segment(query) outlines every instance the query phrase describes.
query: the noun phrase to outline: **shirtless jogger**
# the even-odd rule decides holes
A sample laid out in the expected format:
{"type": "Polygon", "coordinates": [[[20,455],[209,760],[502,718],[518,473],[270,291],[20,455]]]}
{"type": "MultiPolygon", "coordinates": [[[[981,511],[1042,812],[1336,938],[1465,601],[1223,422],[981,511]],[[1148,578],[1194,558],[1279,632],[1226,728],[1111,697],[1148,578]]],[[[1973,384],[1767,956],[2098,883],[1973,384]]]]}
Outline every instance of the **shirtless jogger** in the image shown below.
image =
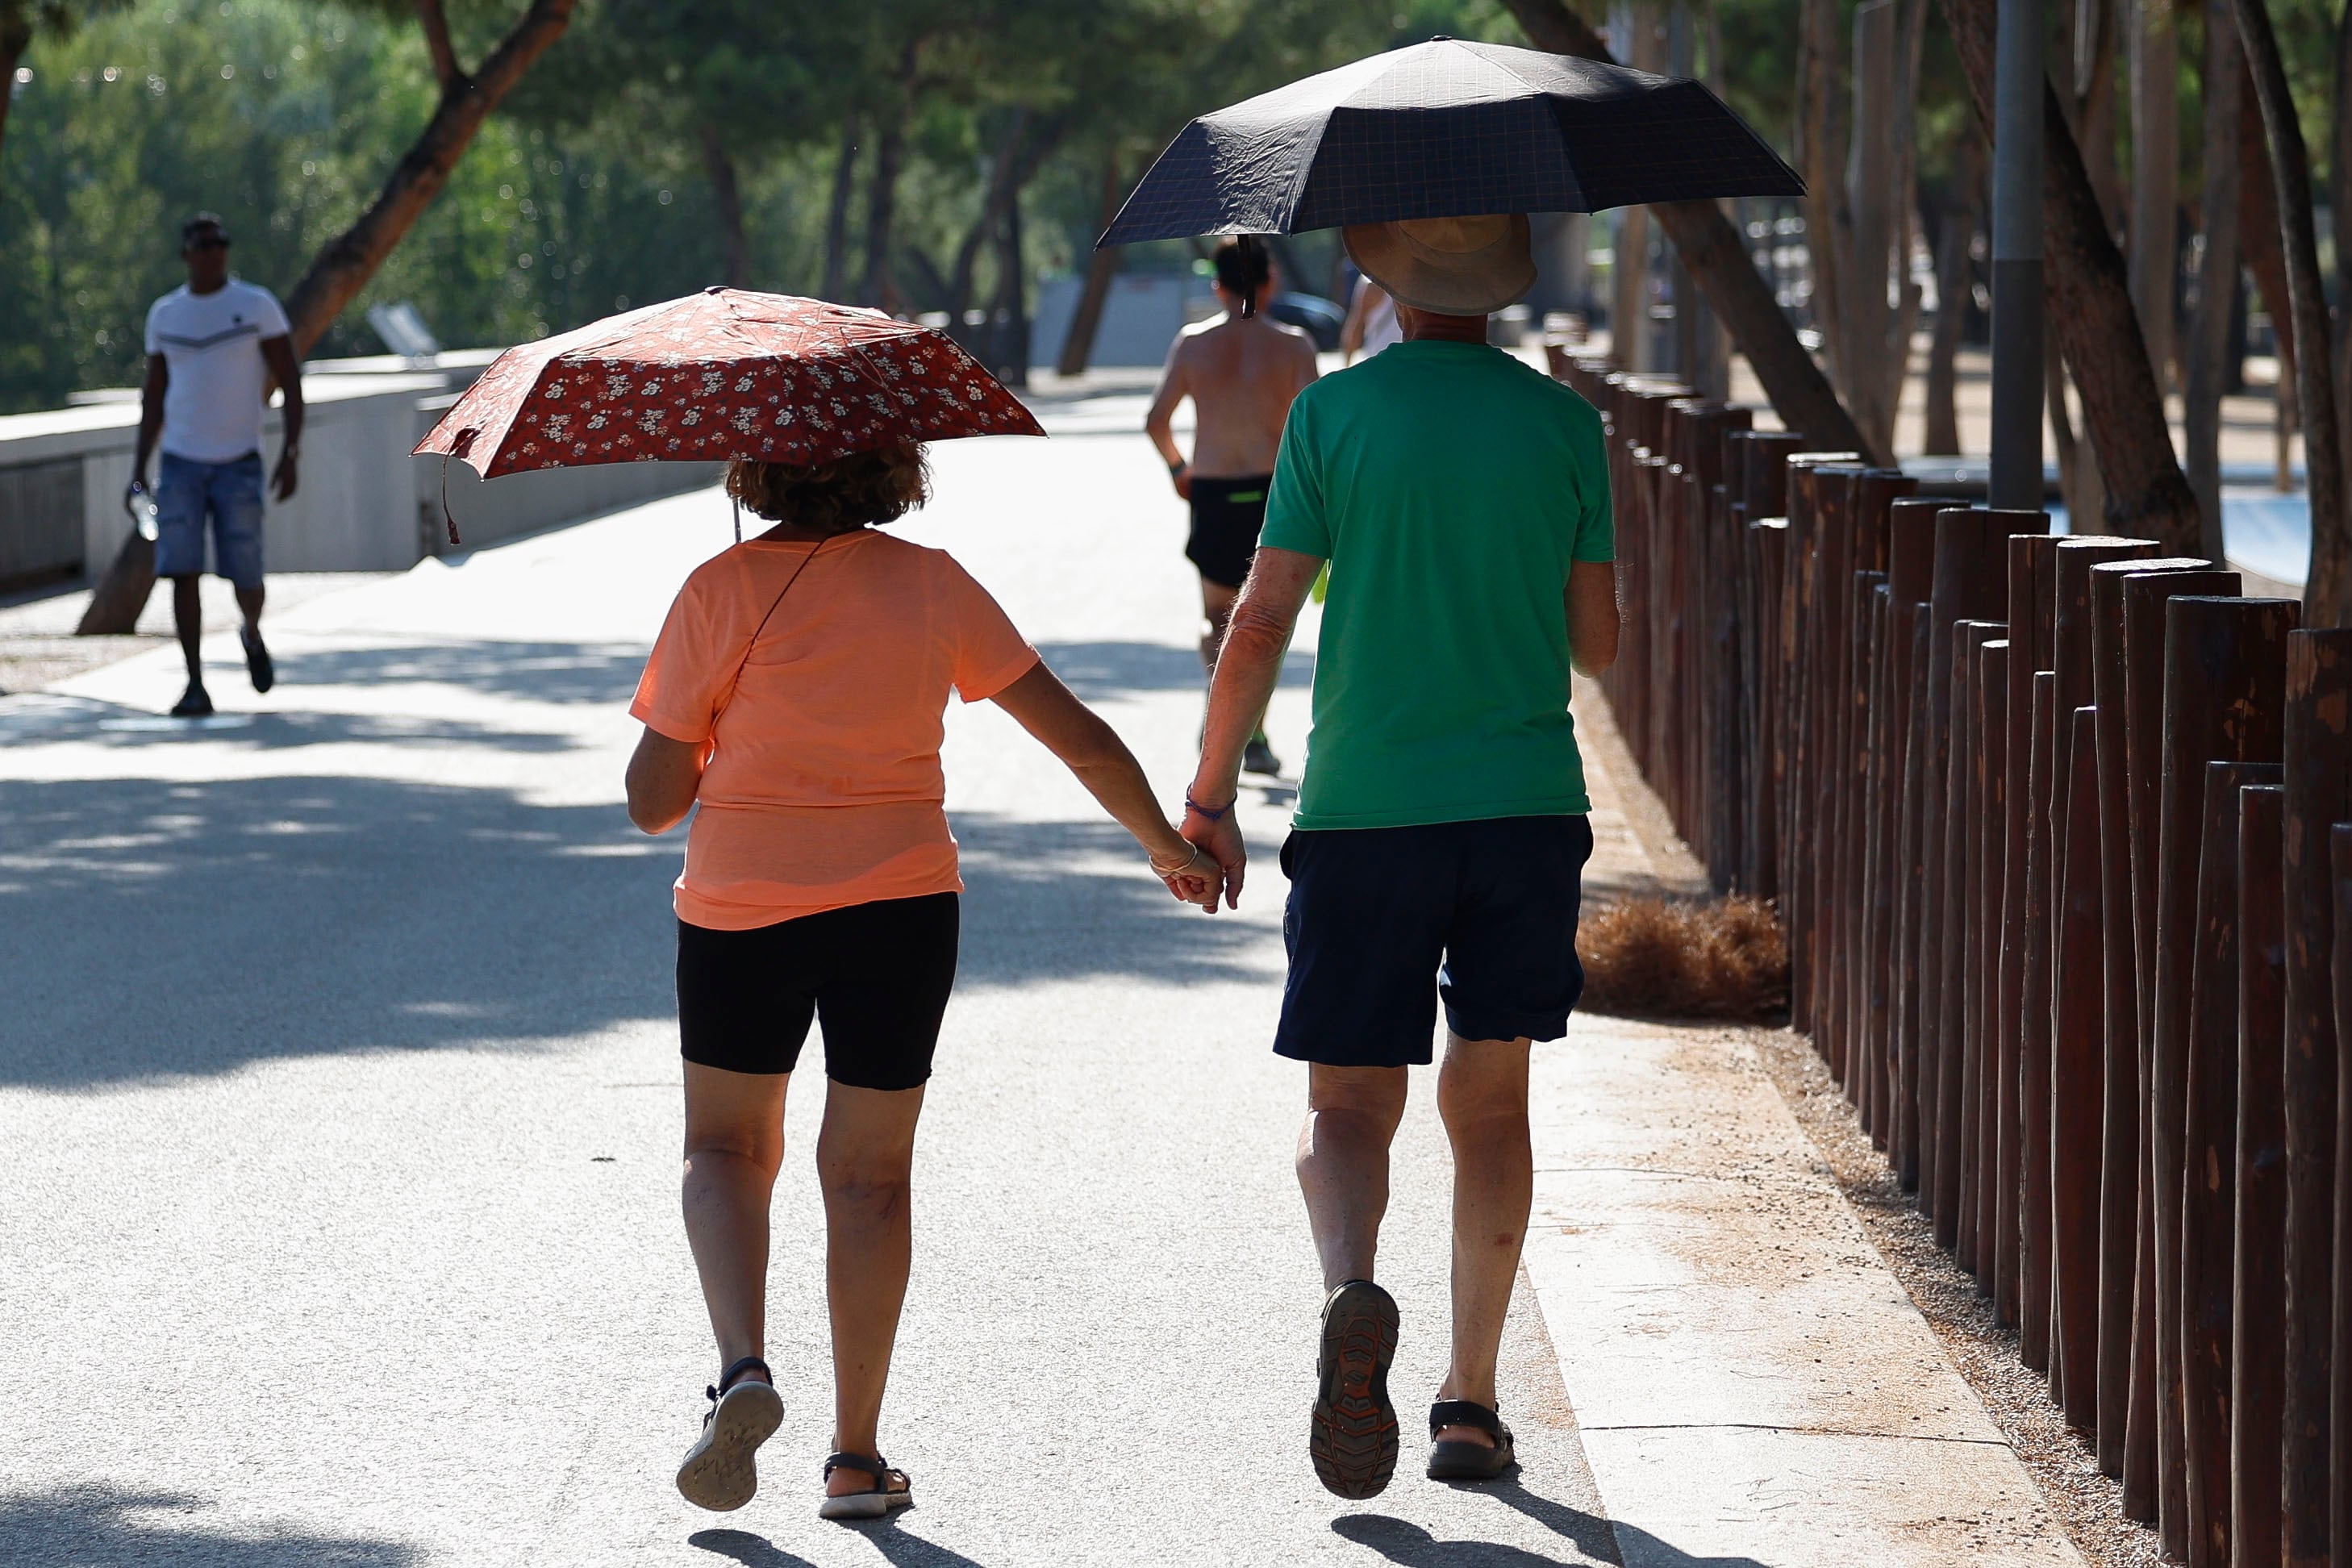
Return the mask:
{"type": "MultiPolygon", "coordinates": [[[[1313,344],[1304,333],[1258,314],[1258,304],[1275,293],[1275,269],[1262,242],[1250,236],[1222,240],[1214,253],[1215,289],[1225,313],[1184,330],[1173,343],[1145,428],[1167,465],[1178,494],[1191,502],[1192,520],[1186,554],[1199,570],[1206,629],[1200,645],[1204,667],[1213,676],[1234,600],[1255,553],[1274,461],[1292,400],[1318,374],[1313,344]],[[1191,461],[1179,451],[1170,426],[1177,405],[1190,396],[1197,419],[1191,461]]],[[[1280,765],[1261,731],[1248,742],[1244,765],[1251,773],[1278,774],[1280,765]]]]}

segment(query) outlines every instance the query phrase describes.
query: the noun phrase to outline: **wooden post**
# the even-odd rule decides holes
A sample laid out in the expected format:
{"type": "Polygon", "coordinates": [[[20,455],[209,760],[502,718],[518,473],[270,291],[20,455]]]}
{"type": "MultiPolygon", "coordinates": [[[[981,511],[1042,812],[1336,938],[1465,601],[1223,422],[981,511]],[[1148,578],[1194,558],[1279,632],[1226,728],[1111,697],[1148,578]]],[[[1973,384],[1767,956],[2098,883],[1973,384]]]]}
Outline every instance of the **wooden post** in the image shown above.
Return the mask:
{"type": "Polygon", "coordinates": [[[1955,1138],[1938,1155],[1949,1158],[1956,1178],[1955,1254],[1961,1267],[1989,1284],[1991,1277],[1990,1250],[1979,1259],[1978,1246],[1979,1191],[1986,1180],[1979,1152],[1986,1082],[1977,1039],[1971,1035],[1969,999],[1979,993],[1969,934],[1977,926],[1977,900],[1981,892],[1980,860],[1975,850],[1983,818],[1978,764],[1980,742],[1975,723],[1980,713],[1973,693],[1983,646],[2006,636],[2004,623],[1968,620],[1956,625],[1952,675],[1950,750],[1945,840],[1943,1037],[1949,1043],[1944,1088],[1958,1096],[1958,1115],[1943,1125],[1955,1138]]]}
{"type": "Polygon", "coordinates": [[[2205,764],[2208,761],[2277,761],[2283,742],[2286,646],[2296,606],[2290,601],[2179,595],[2167,602],[2155,946],[2149,1054],[2142,1065],[2147,1087],[2141,1211],[2144,1242],[2136,1332],[2153,1332],[2154,1380],[2145,1426],[2137,1398],[2126,1417],[2126,1479],[2136,1448],[2154,1457],[2159,1530],[2174,1556],[2188,1551],[2187,1485],[2181,1419],[2179,1225],[2186,1163],[2183,1142],[2197,873],[2205,764]]]}
{"type": "Polygon", "coordinates": [[[1778,651],[1790,525],[1785,518],[1771,517],[1750,522],[1747,532],[1750,548],[1754,624],[1749,632],[1745,676],[1754,714],[1751,761],[1753,787],[1748,805],[1749,854],[1754,868],[1750,890],[1761,900],[1780,901],[1780,796],[1783,786],[1780,737],[1785,731],[1778,651]]]}
{"type": "Polygon", "coordinates": [[[1948,507],[1937,514],[1937,548],[1928,630],[1927,707],[1921,814],[1926,865],[1919,936],[1919,1062],[1922,1124],[1920,1188],[1940,1244],[1950,1247],[1958,1239],[1959,1042],[1947,1036],[1942,987],[1948,890],[1946,853],[1950,818],[1952,669],[1957,647],[1953,628],[1962,619],[2001,620],[2006,611],[2006,582],[2000,568],[2009,519],[2001,513],[1948,507]]]}
{"type": "Polygon", "coordinates": [[[1862,939],[1861,970],[1864,990],[1859,1011],[1859,1040],[1871,1066],[1871,1104],[1866,1124],[1874,1142],[1893,1159],[1895,1154],[1893,1095],[1895,1079],[1890,1023],[1892,984],[1888,971],[1894,909],[1894,871],[1889,840],[1898,810],[1894,784],[1901,767],[1895,689],[1906,671],[1907,638],[1898,651],[1897,637],[1906,635],[1910,606],[1896,607],[1890,584],[1883,577],[1871,596],[1870,691],[1865,713],[1862,939]]]}
{"type": "Polygon", "coordinates": [[[2286,1164],[2284,1076],[2285,910],[2283,880],[2284,790],[2280,786],[2250,786],[2241,790],[2238,935],[2240,969],[2238,1136],[2233,1238],[2231,1381],[2231,1505],[2232,1568],[2274,1568],[2282,1562],[2284,1376],[2286,1164]]]}
{"type": "Polygon", "coordinates": [[[2015,1315],[2001,1293],[2004,1272],[2013,1284],[2016,1250],[2004,1226],[2013,1230],[2019,1208],[2011,1185],[2018,1177],[2019,1142],[2011,1125],[2017,1110],[2016,1057],[2013,1046],[2006,1047],[1998,1027],[2001,887],[2004,872],[2002,827],[2006,821],[2006,663],[2011,646],[2006,635],[1979,644],[1973,688],[1976,709],[1970,826],[1970,904],[1965,965],[1968,979],[1966,1037],[1979,1065],[1977,1166],[1978,1279],[1992,1296],[1997,1321],[2012,1322],[2015,1315]]]}
{"type": "MultiPolygon", "coordinates": [[[[2103,1082],[2105,1038],[2095,1012],[2104,978],[2094,948],[2103,900],[2102,841],[2095,831],[2072,831],[2061,841],[2065,858],[2056,887],[2058,942],[2053,989],[2053,1145],[2054,1343],[2053,1389],[2073,1425],[2088,1430],[2097,1421],[2099,1300],[2098,1279],[2103,1100],[2068,1088],[2103,1082]]],[[[2096,824],[2099,778],[2094,766],[2080,765],[2069,782],[2068,819],[2078,826],[2096,824]]],[[[2073,747],[2086,763],[2095,751],[2099,710],[2080,706],[2070,714],[2073,747]]]]}
{"type": "Polygon", "coordinates": [[[1921,717],[1913,695],[1922,674],[1915,652],[1927,623],[1933,589],[1937,513],[1944,509],[1941,500],[1906,497],[1889,506],[1888,551],[1890,623],[1887,814],[1882,824],[1885,868],[1881,895],[1887,910],[1875,967],[1885,978],[1886,1048],[1893,1069],[1889,1156],[1901,1184],[1909,1189],[1917,1185],[1918,1099],[1916,1063],[1917,1017],[1916,976],[1922,862],[1917,842],[1917,787],[1912,781],[1920,761],[1914,742],[1921,717]]]}
{"type": "Polygon", "coordinates": [[[2132,729],[2133,700],[2155,698],[2155,713],[2140,721],[2150,732],[2160,727],[2160,634],[2162,599],[2166,578],[2176,592],[2231,595],[2240,584],[2237,573],[2209,570],[2200,562],[2175,560],[2106,563],[2094,567],[2094,686],[2099,714],[2103,926],[2118,936],[2106,948],[2105,1101],[2102,1142],[2097,1454],[2102,1470],[2121,1477],[2133,1369],[2131,1330],[2136,1284],[2141,1116],[2139,958],[2135,930],[2135,879],[2138,873],[2135,813],[2141,810],[2143,771],[2158,757],[2154,738],[2147,739],[2145,757],[2132,729]],[[2136,622],[2126,612],[2132,602],[2145,602],[2136,622]],[[2134,626],[2143,633],[2138,643],[2126,635],[2134,626]]]}
{"type": "MultiPolygon", "coordinates": [[[[2352,1071],[2345,1066],[2344,1054],[2352,1044],[2352,821],[2330,825],[2331,863],[2334,887],[2331,969],[2340,1095],[2345,1085],[2352,1082],[2352,1071]]],[[[2336,1257],[2338,1280],[2334,1358],[2338,1399],[2342,1396],[2345,1370],[2352,1362],[2352,1342],[2347,1342],[2347,1301],[2344,1277],[2347,1257],[2352,1257],[2352,1238],[2341,1235],[2347,1215],[2352,1215],[2352,1199],[2346,1194],[2347,1163],[2339,1158],[2337,1221],[2339,1234],[2336,1257]]],[[[2338,1404],[2332,1429],[2337,1434],[2352,1434],[2352,1415],[2338,1404]]],[[[2340,1505],[2344,1494],[2343,1457],[2338,1444],[2335,1497],[2340,1505]]],[[[2338,1149],[2346,1148],[2352,1129],[2339,1120],[2338,1149]]],[[[2334,1534],[2333,1539],[2343,1541],[2352,1537],[2334,1534]]]]}
{"type": "Polygon", "coordinates": [[[2240,792],[2245,785],[2279,784],[2284,770],[2275,764],[2211,762],[2205,770],[2186,1082],[2184,1136],[2187,1171],[2180,1245],[2183,1305],[2182,1401],[2186,1436],[2189,1563],[2192,1568],[2227,1568],[2230,1562],[2230,1415],[2231,1310],[2239,1063],[2238,1009],[2241,981],[2238,940],[2240,792]]]}
{"type": "MultiPolygon", "coordinates": [[[[2029,805],[2042,816],[2051,847],[2047,871],[2055,879],[2066,863],[2067,804],[2071,799],[2071,772],[2077,763],[2071,746],[2073,710],[2094,702],[2089,571],[2100,563],[2150,556],[2156,550],[2155,541],[2104,536],[2067,538],[2057,546],[2050,666],[2059,678],[2055,702],[2060,726],[2049,792],[2029,805]]],[[[2074,968],[2059,949],[2061,904],[2054,885],[2042,892],[2053,927],[2040,938],[2052,943],[2051,982],[2054,1005],[2065,1007],[2080,1026],[2092,1029],[2094,1049],[2075,1050],[2053,1037],[2053,1062],[2073,1062],[2075,1070],[2053,1081],[2053,1125],[2095,1143],[2101,1129],[2104,1070],[2104,1030],[2099,1019],[2103,975],[2099,960],[2103,935],[2095,905],[2075,934],[2074,968]],[[2087,996],[2068,998],[2058,994],[2069,983],[2094,988],[2087,996]]],[[[2053,1268],[2053,1277],[2091,1288],[2070,1304],[2096,1319],[2095,1260],[2084,1258],[2071,1268],[2053,1268]]],[[[2063,1376],[2053,1381],[2053,1395],[2071,1405],[2063,1376]]],[[[2063,1311],[2069,1302],[2063,1295],[2053,1300],[2053,1312],[2063,1311]]],[[[2079,761],[2086,769],[2095,765],[2088,750],[2079,761]]],[[[2095,1363],[2083,1370],[2095,1381],[2095,1363]]],[[[2064,1196],[2064,1189],[2053,1183],[2053,1193],[2064,1196]]],[[[2044,1151],[2029,1157],[2050,1158],[2044,1151]]]]}
{"type": "MultiPolygon", "coordinates": [[[[2028,941],[2022,973],[2020,1054],[2021,1147],[2020,1304],[2021,1357],[2029,1368],[2046,1373],[2050,1366],[2051,1231],[2052,1044],[2049,953],[2046,945],[2028,941]]],[[[2047,930],[2050,916],[2044,903],[2052,882],[2045,864],[2053,847],[2042,817],[2031,810],[2031,802],[2044,795],[2056,748],[2055,671],[2039,670],[2033,676],[2031,713],[2024,916],[2028,933],[2047,930]]]]}
{"type": "MultiPolygon", "coordinates": [[[[2332,823],[2352,816],[2352,627],[2297,631],[2285,638],[2284,880],[2286,901],[2285,1096],[2288,1159],[2285,1511],[2286,1550],[2291,1563],[2312,1542],[2328,1541],[2336,1479],[2352,1468],[2352,1454],[2331,1456],[2332,1402],[2352,1393],[2333,1369],[2334,1290],[2339,1279],[2352,1288],[2352,1269],[2340,1274],[2334,1257],[2336,1212],[2337,1048],[2332,996],[2333,890],[2327,840],[2332,823]]],[[[2352,1539],[2339,1539],[2333,1562],[2352,1558],[2352,1539]]],[[[2315,421],[2307,441],[2325,440],[2325,427],[2315,421]]],[[[2352,1510],[2352,1496],[2334,1500],[2352,1510]]]]}

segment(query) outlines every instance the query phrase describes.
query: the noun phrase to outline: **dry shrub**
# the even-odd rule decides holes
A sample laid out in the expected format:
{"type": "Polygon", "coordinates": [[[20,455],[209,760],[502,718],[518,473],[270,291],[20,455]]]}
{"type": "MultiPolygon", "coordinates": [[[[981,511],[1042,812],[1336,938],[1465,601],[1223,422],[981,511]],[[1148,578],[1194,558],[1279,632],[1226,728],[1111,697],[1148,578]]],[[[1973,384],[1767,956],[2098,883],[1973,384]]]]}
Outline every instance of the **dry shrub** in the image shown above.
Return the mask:
{"type": "Polygon", "coordinates": [[[1769,904],[1751,898],[1737,896],[1706,902],[1671,901],[1652,898],[1627,899],[1590,912],[1580,922],[1577,945],[1587,976],[1580,1008],[1603,1014],[1659,1018],[1755,1021],[1786,1007],[1790,973],[1785,935],[1769,904]]]}

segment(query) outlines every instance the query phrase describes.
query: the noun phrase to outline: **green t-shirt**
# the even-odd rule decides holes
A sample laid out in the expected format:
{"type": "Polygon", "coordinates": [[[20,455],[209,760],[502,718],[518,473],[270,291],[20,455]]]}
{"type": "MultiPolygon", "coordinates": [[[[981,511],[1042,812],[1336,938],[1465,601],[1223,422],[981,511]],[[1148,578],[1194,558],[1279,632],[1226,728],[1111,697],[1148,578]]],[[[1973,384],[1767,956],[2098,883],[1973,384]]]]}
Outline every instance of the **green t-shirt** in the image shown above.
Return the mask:
{"type": "Polygon", "coordinates": [[[1598,413],[1574,392],[1497,349],[1462,342],[1403,342],[1307,387],[1292,405],[1279,451],[1260,543],[1329,560],[1329,579],[1314,682],[1312,730],[1295,826],[1303,829],[1364,828],[1524,816],[1583,814],[1590,809],[1568,701],[1570,667],[1564,598],[1571,561],[1612,561],[1613,535],[1602,430],[1598,413]]]}

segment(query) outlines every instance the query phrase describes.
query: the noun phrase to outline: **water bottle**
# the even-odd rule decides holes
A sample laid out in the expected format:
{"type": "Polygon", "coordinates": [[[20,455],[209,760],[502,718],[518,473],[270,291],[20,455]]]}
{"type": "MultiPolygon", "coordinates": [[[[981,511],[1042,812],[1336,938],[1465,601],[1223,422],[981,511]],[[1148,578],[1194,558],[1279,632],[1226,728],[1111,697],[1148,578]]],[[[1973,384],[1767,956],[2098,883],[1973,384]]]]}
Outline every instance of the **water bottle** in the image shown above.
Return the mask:
{"type": "Polygon", "coordinates": [[[139,534],[152,543],[159,538],[158,521],[159,508],[144,484],[134,479],[126,493],[125,506],[139,534]]]}

